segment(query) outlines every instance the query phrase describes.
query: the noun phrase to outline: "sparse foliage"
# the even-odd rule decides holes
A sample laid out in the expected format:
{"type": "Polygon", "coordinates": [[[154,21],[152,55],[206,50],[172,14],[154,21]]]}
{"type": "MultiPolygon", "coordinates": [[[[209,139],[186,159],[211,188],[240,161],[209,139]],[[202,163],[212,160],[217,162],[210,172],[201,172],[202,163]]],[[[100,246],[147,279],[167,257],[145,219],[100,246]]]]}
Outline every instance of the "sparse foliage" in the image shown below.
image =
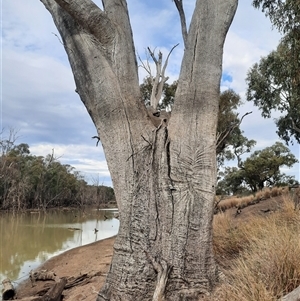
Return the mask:
{"type": "Polygon", "coordinates": [[[276,142],[275,144],[262,150],[256,151],[245,160],[240,162],[240,168],[225,168],[225,172],[219,176],[223,177],[218,184],[219,193],[224,194],[239,193],[249,187],[253,193],[262,189],[266,186],[282,186],[291,185],[297,183],[293,177],[286,175],[280,171],[280,168],[284,167],[291,167],[298,161],[295,156],[291,153],[289,149],[280,142],[276,142]]]}
{"type": "Polygon", "coordinates": [[[272,51],[268,56],[264,57],[250,69],[246,80],[248,84],[247,97],[248,101],[253,101],[256,106],[262,111],[262,116],[269,119],[273,114],[275,110],[281,112],[280,116],[276,120],[276,124],[278,128],[277,134],[288,143],[292,142],[292,137],[300,144],[300,104],[299,100],[300,94],[300,76],[299,72],[300,66],[300,40],[299,25],[300,7],[298,1],[266,0],[257,0],[252,2],[256,8],[261,8],[270,19],[273,25],[284,35],[276,50],[272,51]]]}

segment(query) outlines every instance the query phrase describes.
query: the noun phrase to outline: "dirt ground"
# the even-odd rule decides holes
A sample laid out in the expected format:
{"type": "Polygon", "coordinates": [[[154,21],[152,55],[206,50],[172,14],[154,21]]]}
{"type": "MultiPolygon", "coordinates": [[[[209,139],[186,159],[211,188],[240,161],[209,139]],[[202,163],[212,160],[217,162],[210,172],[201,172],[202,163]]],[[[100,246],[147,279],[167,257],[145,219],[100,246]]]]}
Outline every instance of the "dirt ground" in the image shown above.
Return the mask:
{"type": "MultiPolygon", "coordinates": [[[[99,290],[104,283],[109,267],[111,261],[115,237],[73,249],[52,258],[37,269],[40,270],[46,270],[54,272],[59,278],[66,277],[69,283],[75,277],[83,276],[83,281],[79,282],[74,286],[70,288],[65,288],[63,292],[63,301],[95,301],[99,290]]],[[[278,210],[282,204],[282,197],[271,198],[254,205],[244,208],[240,214],[236,215],[236,209],[234,208],[228,210],[229,215],[238,223],[246,221],[253,215],[261,215],[266,216],[272,212],[278,210]]],[[[17,299],[35,295],[40,291],[53,285],[54,281],[36,281],[33,287],[29,278],[18,287],[17,294],[17,299]]]]}
{"type": "MultiPolygon", "coordinates": [[[[96,301],[97,293],[103,284],[111,261],[115,237],[114,237],[72,249],[52,258],[42,265],[37,270],[47,270],[53,272],[60,278],[65,277],[70,281],[75,277],[87,274],[87,277],[83,277],[83,281],[78,283],[77,285],[63,291],[63,301],[96,301]]],[[[33,286],[29,279],[19,285],[17,292],[17,299],[36,295],[36,293],[48,287],[53,285],[54,281],[36,281],[33,286]]]]}

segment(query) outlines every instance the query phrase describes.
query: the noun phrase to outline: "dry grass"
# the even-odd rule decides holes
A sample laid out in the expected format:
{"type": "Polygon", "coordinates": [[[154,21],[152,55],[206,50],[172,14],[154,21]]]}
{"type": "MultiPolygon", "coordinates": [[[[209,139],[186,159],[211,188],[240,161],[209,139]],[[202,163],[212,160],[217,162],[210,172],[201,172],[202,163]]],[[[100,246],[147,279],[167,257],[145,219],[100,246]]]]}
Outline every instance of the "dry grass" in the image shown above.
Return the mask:
{"type": "Polygon", "coordinates": [[[254,204],[271,197],[276,197],[282,195],[287,195],[289,190],[288,187],[275,187],[271,188],[265,188],[264,190],[257,192],[253,195],[242,197],[235,197],[237,196],[227,198],[222,200],[218,203],[218,208],[222,211],[226,210],[233,207],[236,207],[241,209],[254,204]]]}
{"type": "Polygon", "coordinates": [[[266,217],[254,217],[247,222],[234,226],[226,212],[215,216],[214,225],[214,247],[217,260],[223,268],[227,281],[218,290],[218,295],[211,300],[254,301],[271,301],[276,300],[300,285],[300,212],[294,210],[294,204],[291,199],[285,197],[283,209],[266,217]]]}

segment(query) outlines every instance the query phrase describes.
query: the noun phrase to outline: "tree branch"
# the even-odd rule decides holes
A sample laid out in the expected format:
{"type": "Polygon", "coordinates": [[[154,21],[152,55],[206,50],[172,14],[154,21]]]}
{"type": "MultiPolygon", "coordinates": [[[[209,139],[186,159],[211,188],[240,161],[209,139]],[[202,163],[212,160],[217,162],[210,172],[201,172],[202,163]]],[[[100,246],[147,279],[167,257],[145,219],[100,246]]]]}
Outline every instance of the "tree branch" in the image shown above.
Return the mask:
{"type": "Polygon", "coordinates": [[[152,80],[152,75],[151,68],[149,62],[149,56],[147,50],[145,50],[146,56],[147,58],[146,59],[147,65],[145,64],[138,53],[137,52],[137,56],[141,64],[142,65],[137,66],[139,67],[142,67],[149,75],[152,80]]]}
{"type": "Polygon", "coordinates": [[[293,119],[291,119],[292,123],[292,128],[299,133],[300,133],[300,128],[297,127],[293,119]]]}
{"type": "Polygon", "coordinates": [[[179,44],[180,43],[176,44],[177,45],[173,46],[168,55],[163,67],[162,72],[163,76],[164,76],[165,72],[168,62],[168,60],[172,52],[179,44]]]}
{"type": "Polygon", "coordinates": [[[250,112],[248,112],[243,115],[240,121],[234,124],[227,130],[221,140],[220,138],[222,134],[219,134],[217,138],[216,148],[218,148],[231,133],[233,130],[241,124],[244,117],[252,113],[252,111],[250,112]]]}
{"type": "Polygon", "coordinates": [[[187,31],[186,20],[184,11],[182,2],[184,1],[182,0],[174,0],[176,7],[179,13],[181,23],[182,35],[184,43],[185,48],[187,48],[187,41],[188,35],[187,31]]]}
{"type": "Polygon", "coordinates": [[[156,110],[163,91],[163,87],[169,78],[165,76],[165,73],[170,55],[172,52],[179,44],[176,44],[176,45],[172,47],[163,66],[162,65],[162,61],[163,55],[161,51],[159,51],[157,59],[153,50],[152,52],[149,47],[147,48],[156,66],[156,74],[153,80],[152,93],[151,91],[150,103],[154,110],[156,110]]]}
{"type": "MultiPolygon", "coordinates": [[[[95,36],[98,41],[103,44],[108,44],[112,42],[114,38],[115,34],[115,29],[111,21],[105,13],[93,2],[89,0],[81,0],[79,3],[78,0],[54,0],[60,7],[76,20],[77,23],[91,34],[95,36]]],[[[50,0],[39,0],[45,4],[50,0]]]]}

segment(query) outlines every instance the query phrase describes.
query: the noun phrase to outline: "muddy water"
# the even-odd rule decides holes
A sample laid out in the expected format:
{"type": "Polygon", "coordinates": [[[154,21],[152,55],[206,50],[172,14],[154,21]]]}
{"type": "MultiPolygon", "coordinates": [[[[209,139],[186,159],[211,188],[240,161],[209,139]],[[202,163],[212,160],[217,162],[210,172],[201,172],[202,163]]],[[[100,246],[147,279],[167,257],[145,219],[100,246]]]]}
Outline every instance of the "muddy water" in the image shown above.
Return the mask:
{"type": "Polygon", "coordinates": [[[3,279],[8,277],[16,284],[28,277],[30,270],[34,269],[53,256],[57,255],[67,250],[116,235],[119,227],[119,221],[113,217],[117,210],[91,210],[84,213],[75,210],[71,211],[55,210],[46,214],[34,212],[30,212],[14,215],[6,213],[0,213],[0,288],[3,279]]]}

